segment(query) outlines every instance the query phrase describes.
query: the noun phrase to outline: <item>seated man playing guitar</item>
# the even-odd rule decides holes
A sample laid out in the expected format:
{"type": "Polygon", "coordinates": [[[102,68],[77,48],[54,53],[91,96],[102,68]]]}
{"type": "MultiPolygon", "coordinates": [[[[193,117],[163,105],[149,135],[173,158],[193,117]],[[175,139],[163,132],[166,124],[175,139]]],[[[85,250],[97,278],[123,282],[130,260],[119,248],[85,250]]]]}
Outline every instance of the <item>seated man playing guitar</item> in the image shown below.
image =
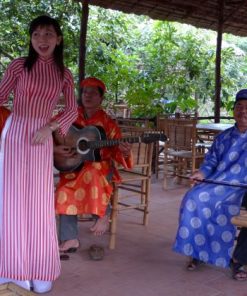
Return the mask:
{"type": "MultiPolygon", "coordinates": [[[[131,153],[131,144],[126,142],[110,147],[99,149],[96,159],[82,161],[75,148],[70,147],[69,140],[63,139],[58,140],[54,134],[54,155],[55,167],[60,169],[58,164],[56,167],[56,159],[63,158],[65,161],[61,163],[62,171],[60,174],[60,179],[56,189],[56,212],[60,215],[59,224],[60,248],[60,252],[75,252],[79,246],[77,223],[77,214],[96,214],[98,218],[95,223],[90,229],[96,235],[102,235],[107,229],[109,225],[109,214],[107,210],[113,188],[111,182],[113,180],[120,181],[120,177],[114,163],[116,162],[127,168],[131,168],[133,164],[131,153]],[[67,170],[62,166],[70,160],[78,161],[77,165],[71,167],[67,170]]],[[[78,118],[71,128],[77,133],[89,127],[97,131],[104,130],[107,139],[121,139],[121,132],[115,121],[108,116],[101,106],[104,94],[106,90],[105,84],[101,80],[91,77],[81,81],[82,93],[82,106],[78,106],[78,118]]],[[[84,139],[82,136],[79,140],[83,145],[84,139]]]]}

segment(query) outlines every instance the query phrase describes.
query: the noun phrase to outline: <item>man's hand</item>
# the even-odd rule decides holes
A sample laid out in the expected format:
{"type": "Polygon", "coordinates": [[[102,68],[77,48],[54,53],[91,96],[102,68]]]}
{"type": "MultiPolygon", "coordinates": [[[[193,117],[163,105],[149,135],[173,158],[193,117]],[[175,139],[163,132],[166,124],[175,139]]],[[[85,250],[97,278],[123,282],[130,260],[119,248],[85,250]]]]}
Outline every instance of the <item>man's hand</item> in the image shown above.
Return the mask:
{"type": "Polygon", "coordinates": [[[199,183],[199,180],[203,180],[205,178],[204,174],[200,171],[198,171],[196,172],[190,176],[191,181],[195,184],[199,183]]]}
{"type": "Polygon", "coordinates": [[[60,156],[65,157],[73,157],[75,153],[74,149],[71,148],[71,147],[63,145],[54,145],[54,153],[60,156]]]}

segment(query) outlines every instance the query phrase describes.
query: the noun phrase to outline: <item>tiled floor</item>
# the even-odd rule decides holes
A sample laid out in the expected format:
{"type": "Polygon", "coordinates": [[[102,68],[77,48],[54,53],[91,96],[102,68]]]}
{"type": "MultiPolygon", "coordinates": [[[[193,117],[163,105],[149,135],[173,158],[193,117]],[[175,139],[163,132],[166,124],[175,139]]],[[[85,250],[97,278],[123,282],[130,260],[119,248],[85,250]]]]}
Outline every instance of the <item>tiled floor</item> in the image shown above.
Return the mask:
{"type": "Polygon", "coordinates": [[[78,252],[70,255],[70,260],[62,262],[62,275],[55,283],[53,290],[46,295],[53,296],[82,296],[86,295],[93,296],[147,296],[151,295],[158,296],[200,296],[247,296],[247,282],[238,282],[231,279],[229,270],[221,269],[208,266],[202,266],[196,272],[189,272],[185,270],[185,258],[175,253],[171,249],[176,230],[179,204],[187,187],[181,186],[164,192],[161,187],[161,182],[153,180],[151,188],[151,195],[149,224],[146,228],[138,223],[141,221],[139,212],[133,210],[121,212],[118,221],[118,228],[116,249],[112,251],[107,248],[109,235],[98,238],[93,237],[88,229],[91,222],[80,223],[80,234],[81,246],[78,252]],[[90,261],[87,250],[92,243],[101,243],[105,248],[105,258],[101,261],[90,261]]]}

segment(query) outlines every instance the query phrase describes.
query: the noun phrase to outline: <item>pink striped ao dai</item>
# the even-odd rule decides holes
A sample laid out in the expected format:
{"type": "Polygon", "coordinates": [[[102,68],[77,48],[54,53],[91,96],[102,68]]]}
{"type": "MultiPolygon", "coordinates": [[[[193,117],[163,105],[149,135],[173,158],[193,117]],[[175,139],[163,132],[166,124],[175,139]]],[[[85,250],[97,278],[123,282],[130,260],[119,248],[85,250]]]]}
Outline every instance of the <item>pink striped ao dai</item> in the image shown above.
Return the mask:
{"type": "Polygon", "coordinates": [[[61,133],[65,134],[68,129],[77,116],[77,112],[72,75],[66,68],[63,80],[52,58],[46,61],[39,58],[29,73],[23,66],[24,58],[20,58],[13,61],[9,66],[0,84],[0,106],[7,101],[12,91],[14,95],[12,115],[8,118],[2,136],[0,159],[2,164],[0,164],[1,171],[0,175],[2,187],[0,191],[0,273],[0,277],[22,280],[39,280],[52,281],[60,275],[60,264],[55,220],[54,201],[53,166],[53,156],[52,137],[44,144],[32,145],[31,140],[34,132],[51,121],[53,112],[61,93],[64,95],[66,106],[56,119],[59,123],[61,133]]]}

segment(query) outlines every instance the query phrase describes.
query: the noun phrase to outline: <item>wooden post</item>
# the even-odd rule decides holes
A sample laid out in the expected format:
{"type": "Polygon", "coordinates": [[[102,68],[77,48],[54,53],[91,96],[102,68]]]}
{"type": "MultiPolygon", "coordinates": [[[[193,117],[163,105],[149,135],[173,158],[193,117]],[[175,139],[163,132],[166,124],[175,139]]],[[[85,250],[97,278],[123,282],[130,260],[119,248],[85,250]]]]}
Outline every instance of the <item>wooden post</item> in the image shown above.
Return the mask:
{"type": "Polygon", "coordinates": [[[215,72],[215,108],[214,113],[215,121],[216,123],[220,122],[220,117],[221,97],[221,57],[222,37],[224,21],[224,0],[219,0],[219,17],[217,35],[216,59],[215,72]]]}
{"type": "Polygon", "coordinates": [[[116,237],[117,225],[118,207],[118,185],[115,183],[113,183],[113,194],[111,198],[112,198],[112,209],[110,227],[110,236],[109,249],[114,250],[116,245],[116,237]]]}
{"type": "Polygon", "coordinates": [[[80,36],[79,55],[79,77],[78,94],[78,98],[80,102],[81,100],[81,94],[80,83],[85,77],[85,71],[86,51],[86,46],[87,28],[88,22],[89,8],[89,4],[88,6],[89,0],[83,0],[82,3],[82,10],[80,28],[80,36]]]}

